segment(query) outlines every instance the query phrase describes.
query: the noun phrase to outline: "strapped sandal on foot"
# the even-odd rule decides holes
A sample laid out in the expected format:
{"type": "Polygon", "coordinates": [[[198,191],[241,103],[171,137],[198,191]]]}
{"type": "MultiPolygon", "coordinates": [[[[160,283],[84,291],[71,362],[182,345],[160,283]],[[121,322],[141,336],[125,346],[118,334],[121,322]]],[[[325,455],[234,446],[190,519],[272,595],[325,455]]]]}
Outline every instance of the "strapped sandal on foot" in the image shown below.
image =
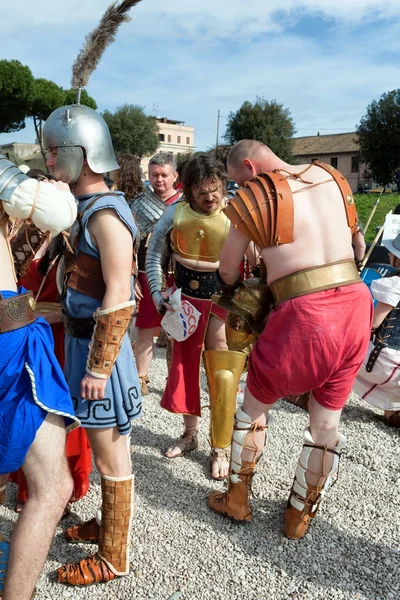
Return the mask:
{"type": "Polygon", "coordinates": [[[147,384],[149,383],[149,379],[148,375],[142,375],[144,376],[139,376],[140,383],[141,393],[142,396],[149,395],[148,385],[147,384]]]}
{"type": "Polygon", "coordinates": [[[80,562],[73,564],[67,564],[57,570],[57,578],[58,582],[76,586],[82,586],[111,581],[117,577],[110,569],[105,562],[105,561],[96,554],[95,555],[81,560],[80,562]]]}
{"type": "Polygon", "coordinates": [[[210,463],[211,477],[215,480],[223,480],[229,477],[229,460],[226,448],[212,448],[210,454],[210,463]],[[225,462],[228,467],[226,475],[220,475],[216,477],[212,475],[212,467],[214,462],[217,462],[219,474],[220,473],[225,462]]]}
{"type": "Polygon", "coordinates": [[[392,427],[396,428],[400,428],[400,411],[397,411],[388,417],[386,417],[386,425],[392,427]]]}
{"type": "Polygon", "coordinates": [[[181,437],[179,438],[165,451],[164,456],[168,458],[174,458],[183,457],[185,454],[198,448],[198,429],[196,428],[185,430],[181,437]],[[180,452],[177,454],[171,455],[171,452],[176,448],[178,448],[180,452]]]}
{"type": "Polygon", "coordinates": [[[100,528],[97,522],[96,518],[92,518],[91,520],[69,528],[65,531],[64,535],[66,540],[71,543],[98,543],[99,538],[99,534],[100,528]]]}

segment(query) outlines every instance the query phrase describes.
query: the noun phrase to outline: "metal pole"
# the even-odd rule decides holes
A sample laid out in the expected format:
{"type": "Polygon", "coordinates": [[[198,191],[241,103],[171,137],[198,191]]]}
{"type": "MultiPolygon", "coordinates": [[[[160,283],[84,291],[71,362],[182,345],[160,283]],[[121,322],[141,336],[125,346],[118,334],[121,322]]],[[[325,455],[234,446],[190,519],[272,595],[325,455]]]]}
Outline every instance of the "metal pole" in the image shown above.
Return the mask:
{"type": "Polygon", "coordinates": [[[218,158],[217,153],[218,153],[219,139],[219,133],[220,115],[220,109],[218,109],[217,124],[216,143],[215,152],[215,156],[216,160],[218,158]]]}
{"type": "Polygon", "coordinates": [[[386,184],[382,189],[382,190],[378,198],[373,207],[366,224],[364,230],[364,238],[368,229],[372,219],[379,204],[381,197],[383,193],[386,188],[386,184]]]}

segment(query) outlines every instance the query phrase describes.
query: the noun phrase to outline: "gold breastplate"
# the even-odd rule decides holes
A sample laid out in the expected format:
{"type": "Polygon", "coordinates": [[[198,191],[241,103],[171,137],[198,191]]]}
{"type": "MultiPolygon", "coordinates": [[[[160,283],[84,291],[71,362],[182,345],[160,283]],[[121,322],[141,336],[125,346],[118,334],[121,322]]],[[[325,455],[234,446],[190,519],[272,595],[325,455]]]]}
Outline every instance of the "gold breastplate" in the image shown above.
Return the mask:
{"type": "Polygon", "coordinates": [[[186,201],[177,207],[174,218],[173,233],[173,238],[174,252],[179,255],[185,258],[213,262],[217,262],[221,251],[229,231],[230,223],[227,217],[222,211],[222,207],[210,215],[200,214],[194,211],[186,201]]]}

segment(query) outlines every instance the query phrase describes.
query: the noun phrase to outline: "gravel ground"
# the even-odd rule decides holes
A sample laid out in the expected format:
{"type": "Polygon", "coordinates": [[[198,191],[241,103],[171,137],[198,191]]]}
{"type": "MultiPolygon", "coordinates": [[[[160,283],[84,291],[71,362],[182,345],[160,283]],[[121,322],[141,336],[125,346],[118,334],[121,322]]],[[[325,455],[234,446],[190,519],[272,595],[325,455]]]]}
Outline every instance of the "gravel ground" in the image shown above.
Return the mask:
{"type": "MultiPolygon", "coordinates": [[[[62,562],[79,560],[92,550],[93,546],[70,546],[63,539],[62,530],[93,515],[100,499],[99,475],[93,472],[89,494],[73,507],[71,515],[60,523],[43,573],[38,584],[38,599],[116,598],[142,600],[311,600],[322,599],[385,600],[400,598],[399,506],[400,500],[399,433],[385,426],[380,415],[353,395],[345,408],[341,430],[347,436],[348,446],[342,461],[340,477],[321,509],[306,539],[299,541],[290,541],[283,537],[283,515],[302,441],[302,432],[307,422],[307,414],[282,400],[273,411],[276,421],[270,433],[270,441],[254,482],[254,522],[244,524],[234,523],[209,511],[205,498],[212,489],[222,489],[224,484],[210,480],[207,436],[208,410],[204,411],[200,448],[183,459],[168,460],[160,453],[182,431],[181,418],[160,409],[159,404],[166,378],[165,351],[158,349],[150,371],[152,393],[144,399],[144,415],[134,426],[132,439],[137,505],[132,534],[131,574],[108,584],[79,589],[55,583],[54,571],[62,562]]],[[[6,506],[0,508],[0,530],[8,536],[15,519],[15,485],[9,484],[6,506]]],[[[204,373],[202,383],[204,404],[208,403],[204,373]]]]}

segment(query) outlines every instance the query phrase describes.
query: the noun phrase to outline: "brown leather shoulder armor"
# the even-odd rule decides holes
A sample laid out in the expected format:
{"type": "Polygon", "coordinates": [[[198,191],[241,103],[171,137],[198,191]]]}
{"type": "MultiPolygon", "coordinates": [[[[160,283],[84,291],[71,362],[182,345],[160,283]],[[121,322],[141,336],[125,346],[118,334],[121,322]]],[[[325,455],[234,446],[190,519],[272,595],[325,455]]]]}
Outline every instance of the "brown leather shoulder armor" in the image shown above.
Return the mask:
{"type": "Polygon", "coordinates": [[[356,234],[358,222],[356,207],[352,191],[349,184],[344,176],[340,172],[330,165],[317,161],[313,163],[328,172],[333,178],[339,187],[343,200],[347,218],[348,225],[351,229],[352,234],[356,234]]]}
{"type": "Polygon", "coordinates": [[[265,172],[252,181],[245,184],[229,202],[224,211],[227,216],[235,227],[254,242],[261,248],[265,248],[275,245],[293,243],[294,213],[293,196],[286,178],[277,172],[265,172]]]}
{"type": "MultiPolygon", "coordinates": [[[[77,217],[79,228],[72,247],[64,247],[65,270],[63,296],[66,292],[65,285],[85,295],[93,297],[99,300],[102,300],[106,291],[106,286],[103,277],[100,259],[83,252],[78,252],[78,244],[80,236],[82,232],[82,220],[85,212],[91,208],[99,197],[97,194],[94,199],[79,213],[77,217]]],[[[132,275],[137,276],[136,253],[136,239],[133,243],[132,268],[132,275]]],[[[106,195],[117,195],[110,193],[106,195]]]]}

